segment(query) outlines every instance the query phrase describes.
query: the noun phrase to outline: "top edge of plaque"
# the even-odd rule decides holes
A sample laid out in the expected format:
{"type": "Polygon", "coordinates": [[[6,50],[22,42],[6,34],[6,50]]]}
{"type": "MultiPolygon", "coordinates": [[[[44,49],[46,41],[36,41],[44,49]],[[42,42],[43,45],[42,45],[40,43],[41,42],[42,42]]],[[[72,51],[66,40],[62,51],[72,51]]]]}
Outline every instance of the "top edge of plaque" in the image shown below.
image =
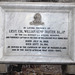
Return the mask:
{"type": "Polygon", "coordinates": [[[69,3],[71,2],[62,3],[64,2],[19,2],[21,1],[11,2],[10,1],[8,2],[5,1],[3,2],[4,1],[0,2],[0,6],[52,6],[55,7],[55,6],[58,7],[73,7],[71,8],[75,7],[75,3],[73,2],[69,3]],[[19,5],[19,4],[20,4],[21,5],[19,5]]]}

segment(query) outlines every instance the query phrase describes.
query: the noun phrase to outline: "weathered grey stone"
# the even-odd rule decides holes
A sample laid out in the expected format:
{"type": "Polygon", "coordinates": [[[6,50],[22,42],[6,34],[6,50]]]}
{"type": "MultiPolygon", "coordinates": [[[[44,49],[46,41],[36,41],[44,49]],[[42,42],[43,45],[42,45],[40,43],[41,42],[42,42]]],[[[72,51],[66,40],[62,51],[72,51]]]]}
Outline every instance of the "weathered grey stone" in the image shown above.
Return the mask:
{"type": "Polygon", "coordinates": [[[75,65],[67,65],[67,73],[70,74],[75,74],[75,65]]]}
{"type": "Polygon", "coordinates": [[[7,71],[7,65],[5,64],[0,64],[0,73],[6,73],[7,71]]]}
{"type": "Polygon", "coordinates": [[[41,65],[40,70],[45,74],[51,75],[49,74],[54,75],[62,75],[62,72],[61,65],[41,65]]]}

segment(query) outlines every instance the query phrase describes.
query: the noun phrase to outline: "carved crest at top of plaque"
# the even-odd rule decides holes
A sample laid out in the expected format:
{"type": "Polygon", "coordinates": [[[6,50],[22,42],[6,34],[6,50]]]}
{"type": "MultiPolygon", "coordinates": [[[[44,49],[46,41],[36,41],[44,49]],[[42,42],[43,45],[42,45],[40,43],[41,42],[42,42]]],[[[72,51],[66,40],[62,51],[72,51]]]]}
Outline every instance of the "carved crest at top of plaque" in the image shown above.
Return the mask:
{"type": "Polygon", "coordinates": [[[31,23],[30,21],[30,25],[44,25],[44,22],[42,22],[41,18],[42,20],[41,14],[37,13],[34,15],[34,19],[31,23]]]}

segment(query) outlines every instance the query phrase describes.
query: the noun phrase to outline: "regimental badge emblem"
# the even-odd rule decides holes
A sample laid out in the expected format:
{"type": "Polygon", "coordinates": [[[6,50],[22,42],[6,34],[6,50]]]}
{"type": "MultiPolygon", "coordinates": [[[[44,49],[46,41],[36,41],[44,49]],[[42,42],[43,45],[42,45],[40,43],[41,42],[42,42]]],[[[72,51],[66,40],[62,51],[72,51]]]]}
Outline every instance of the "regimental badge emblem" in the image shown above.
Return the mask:
{"type": "Polygon", "coordinates": [[[31,23],[30,21],[30,25],[44,25],[44,21],[43,23],[42,20],[41,14],[37,13],[34,15],[34,19],[31,23]]]}

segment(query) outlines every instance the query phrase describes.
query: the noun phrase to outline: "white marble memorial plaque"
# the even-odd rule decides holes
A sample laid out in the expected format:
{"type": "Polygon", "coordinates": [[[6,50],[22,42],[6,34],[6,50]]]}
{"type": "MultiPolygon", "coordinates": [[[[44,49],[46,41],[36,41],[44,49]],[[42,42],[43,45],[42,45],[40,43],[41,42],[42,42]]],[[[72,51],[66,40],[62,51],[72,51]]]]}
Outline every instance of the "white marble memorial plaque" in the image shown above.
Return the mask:
{"type": "Polygon", "coordinates": [[[5,18],[6,25],[5,26],[5,45],[6,55],[39,55],[44,56],[42,55],[51,56],[60,56],[67,55],[68,45],[68,13],[64,12],[66,13],[56,12],[38,12],[40,13],[34,12],[29,12],[25,11],[27,12],[7,12],[5,18]],[[36,23],[32,22],[36,19],[33,19],[34,17],[38,18],[39,14],[41,18],[41,22],[42,21],[40,24],[35,22],[36,23]],[[37,14],[38,16],[36,16],[37,14]]]}
{"type": "Polygon", "coordinates": [[[1,9],[0,10],[0,20],[1,18],[0,27],[0,34],[1,32],[0,41],[1,52],[0,59],[1,57],[0,61],[3,62],[28,62],[45,63],[74,63],[75,59],[74,46],[74,30],[75,10],[75,6],[72,2],[72,4],[54,3],[19,3],[3,3],[1,4],[0,5],[1,9]]]}

